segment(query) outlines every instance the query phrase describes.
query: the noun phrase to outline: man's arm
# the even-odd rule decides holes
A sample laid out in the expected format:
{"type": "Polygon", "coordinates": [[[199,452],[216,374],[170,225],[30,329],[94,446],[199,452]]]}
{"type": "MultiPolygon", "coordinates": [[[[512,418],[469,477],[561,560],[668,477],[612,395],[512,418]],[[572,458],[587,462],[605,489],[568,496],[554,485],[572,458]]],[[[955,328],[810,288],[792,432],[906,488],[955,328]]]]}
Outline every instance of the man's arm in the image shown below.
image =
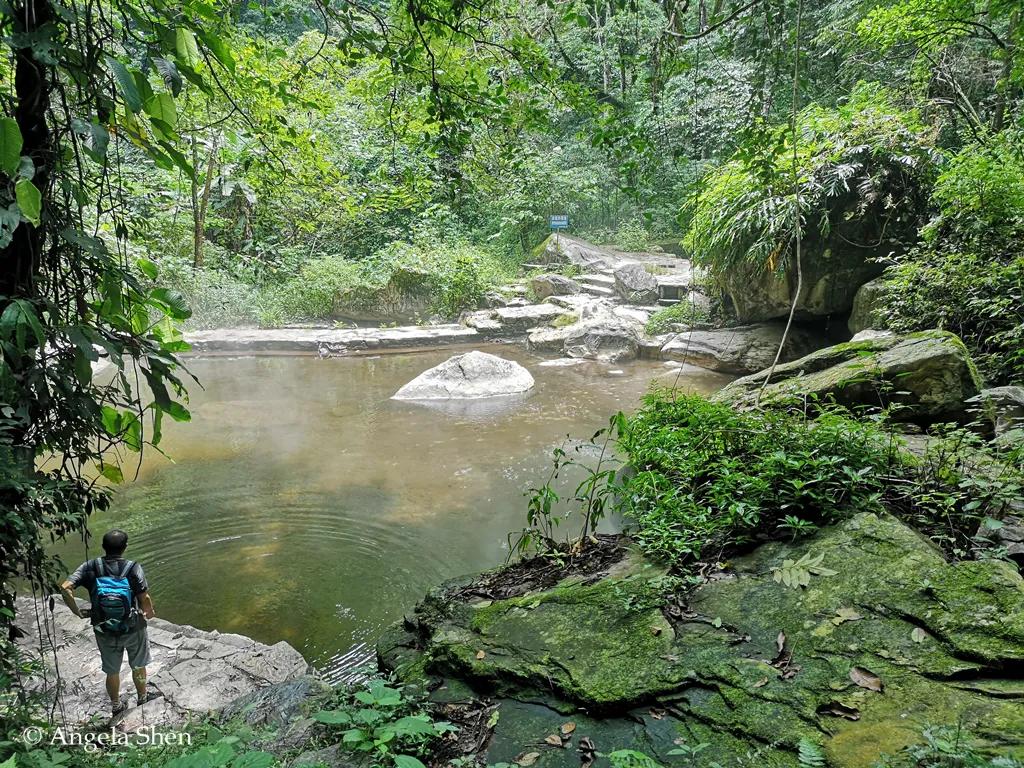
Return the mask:
{"type": "Polygon", "coordinates": [[[73,614],[81,618],[87,618],[88,614],[83,613],[79,607],[76,599],[74,596],[74,591],[75,585],[70,581],[66,580],[60,585],[61,594],[64,601],[73,614]]]}
{"type": "Polygon", "coordinates": [[[147,620],[155,617],[155,611],[152,599],[148,591],[148,590],[139,594],[139,601],[143,614],[147,620]]]}

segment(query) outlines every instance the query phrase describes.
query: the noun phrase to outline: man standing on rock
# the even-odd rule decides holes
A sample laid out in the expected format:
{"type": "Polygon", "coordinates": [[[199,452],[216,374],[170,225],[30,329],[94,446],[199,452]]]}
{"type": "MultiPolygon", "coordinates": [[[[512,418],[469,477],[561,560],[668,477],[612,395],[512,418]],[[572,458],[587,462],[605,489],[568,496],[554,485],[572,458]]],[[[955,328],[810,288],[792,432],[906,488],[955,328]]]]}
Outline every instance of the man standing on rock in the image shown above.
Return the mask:
{"type": "Polygon", "coordinates": [[[101,538],[105,556],[84,562],[61,586],[63,600],[75,615],[91,620],[101,658],[102,669],[106,676],[106,690],[111,702],[112,715],[117,716],[125,711],[129,704],[120,697],[120,669],[126,652],[140,706],[147,701],[147,665],[150,661],[150,647],[145,621],[156,616],[142,566],[123,557],[129,538],[124,531],[115,529],[108,532],[101,538]],[[74,588],[83,587],[89,592],[91,605],[87,610],[80,609],[74,596],[74,588]]]}

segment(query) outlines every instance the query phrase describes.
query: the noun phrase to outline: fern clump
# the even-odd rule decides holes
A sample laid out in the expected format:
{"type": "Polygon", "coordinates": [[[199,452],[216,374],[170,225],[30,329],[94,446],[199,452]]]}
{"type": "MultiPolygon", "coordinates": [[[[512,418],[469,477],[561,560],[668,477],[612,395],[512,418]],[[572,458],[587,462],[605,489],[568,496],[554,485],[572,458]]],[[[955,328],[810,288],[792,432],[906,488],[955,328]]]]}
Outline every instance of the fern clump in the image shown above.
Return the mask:
{"type": "Polygon", "coordinates": [[[852,220],[863,221],[869,230],[881,229],[882,221],[889,225],[881,233],[887,241],[915,231],[924,210],[937,156],[933,148],[933,133],[913,110],[901,110],[893,93],[878,85],[859,83],[845,103],[832,110],[813,103],[797,114],[796,171],[794,180],[794,134],[790,127],[756,126],[731,159],[706,176],[702,193],[682,211],[691,224],[683,244],[716,276],[740,265],[768,272],[785,266],[793,244],[797,201],[793,181],[799,190],[799,214],[803,239],[819,237],[826,240],[835,225],[852,220]]]}

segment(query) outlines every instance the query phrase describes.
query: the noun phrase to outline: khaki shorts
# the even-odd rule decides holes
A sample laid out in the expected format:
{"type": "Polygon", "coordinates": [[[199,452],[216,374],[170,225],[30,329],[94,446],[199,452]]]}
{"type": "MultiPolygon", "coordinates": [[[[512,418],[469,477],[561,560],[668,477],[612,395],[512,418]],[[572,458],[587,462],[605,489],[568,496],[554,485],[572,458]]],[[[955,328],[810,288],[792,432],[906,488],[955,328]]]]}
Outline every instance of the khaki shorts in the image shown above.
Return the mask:
{"type": "Polygon", "coordinates": [[[95,634],[97,645],[100,652],[103,672],[108,675],[119,674],[125,653],[127,653],[129,666],[133,669],[147,666],[151,661],[149,640],[146,626],[142,626],[124,635],[95,634]]]}

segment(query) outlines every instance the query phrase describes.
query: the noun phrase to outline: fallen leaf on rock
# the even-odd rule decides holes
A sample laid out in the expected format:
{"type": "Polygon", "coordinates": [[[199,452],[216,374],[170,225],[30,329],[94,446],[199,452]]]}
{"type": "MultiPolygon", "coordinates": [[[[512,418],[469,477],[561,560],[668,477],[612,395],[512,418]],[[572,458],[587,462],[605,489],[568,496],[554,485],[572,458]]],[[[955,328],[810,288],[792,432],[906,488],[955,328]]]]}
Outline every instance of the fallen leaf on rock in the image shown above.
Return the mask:
{"type": "Polygon", "coordinates": [[[782,654],[784,650],[786,641],[786,636],[784,632],[780,631],[777,637],[776,644],[778,653],[782,654]]]}
{"type": "Polygon", "coordinates": [[[660,720],[664,718],[665,714],[665,710],[653,708],[648,712],[652,718],[656,720],[660,720]]]}
{"type": "Polygon", "coordinates": [[[578,748],[581,758],[581,768],[590,768],[596,759],[597,755],[596,747],[593,742],[589,737],[582,737],[579,742],[578,748]]]}
{"type": "Polygon", "coordinates": [[[551,734],[544,739],[545,743],[552,746],[561,747],[563,746],[562,737],[556,734],[551,734]]]}
{"type": "Polygon", "coordinates": [[[572,722],[566,722],[561,726],[560,730],[563,735],[568,735],[575,731],[576,727],[576,724],[572,722]]]}
{"type": "Polygon", "coordinates": [[[475,658],[478,660],[484,659],[486,657],[486,653],[482,650],[479,650],[476,654],[475,658]]]}
{"type": "Polygon", "coordinates": [[[650,628],[652,634],[657,636],[661,635],[663,630],[662,627],[653,624],[650,628]]]}
{"type": "Polygon", "coordinates": [[[539,752],[529,752],[522,754],[515,759],[514,763],[525,768],[534,765],[541,756],[539,752]]]}
{"type": "Polygon", "coordinates": [[[797,665],[789,665],[781,675],[780,678],[784,680],[788,680],[793,678],[801,670],[801,666],[797,665]]]}
{"type": "Polygon", "coordinates": [[[854,721],[859,720],[860,716],[859,712],[856,708],[850,707],[839,702],[833,701],[818,708],[817,713],[821,715],[827,715],[839,717],[854,721]]]}
{"type": "Polygon", "coordinates": [[[836,616],[831,619],[832,623],[838,626],[845,622],[861,620],[864,617],[851,608],[841,608],[836,611],[836,616]]]}
{"type": "Polygon", "coordinates": [[[883,690],[883,683],[881,679],[869,670],[857,666],[851,668],[849,675],[851,680],[857,685],[865,689],[881,693],[883,690]]]}
{"type": "Polygon", "coordinates": [[[769,681],[769,677],[764,677],[753,685],[754,688],[760,688],[766,685],[769,681]]]}
{"type": "Polygon", "coordinates": [[[928,633],[924,629],[917,627],[912,631],[911,636],[912,640],[917,643],[921,643],[928,637],[928,633]]]}

